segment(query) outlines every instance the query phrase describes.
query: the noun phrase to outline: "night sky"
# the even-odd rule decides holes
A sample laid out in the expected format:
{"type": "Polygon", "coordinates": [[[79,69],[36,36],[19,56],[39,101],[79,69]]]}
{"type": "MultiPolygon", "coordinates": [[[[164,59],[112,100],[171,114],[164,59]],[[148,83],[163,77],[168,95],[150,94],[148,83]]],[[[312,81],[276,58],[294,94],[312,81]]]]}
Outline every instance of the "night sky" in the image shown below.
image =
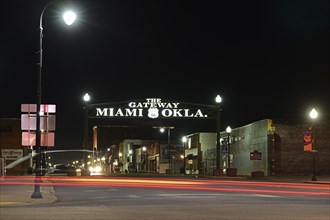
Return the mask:
{"type": "MultiPolygon", "coordinates": [[[[82,147],[83,137],[83,96],[87,91],[92,97],[91,103],[116,102],[154,97],[184,102],[214,105],[217,93],[222,96],[221,130],[229,125],[233,128],[266,118],[302,122],[308,121],[308,113],[314,106],[319,112],[319,120],[330,122],[329,71],[329,1],[301,0],[257,1],[237,1],[191,0],[187,1],[171,0],[160,1],[156,0],[145,1],[133,0],[78,0],[69,2],[76,11],[78,18],[72,26],[66,26],[60,18],[65,1],[59,1],[49,6],[45,12],[43,21],[44,35],[43,42],[42,103],[56,104],[56,134],[55,149],[78,149],[82,147]]],[[[20,105],[24,103],[37,103],[37,82],[39,39],[39,20],[41,12],[49,1],[39,0],[5,0],[1,1],[0,70],[1,118],[21,118],[20,105]]],[[[215,132],[215,122],[210,121],[209,130],[215,132]]],[[[207,128],[193,128],[189,125],[188,131],[199,131],[207,128]]]]}

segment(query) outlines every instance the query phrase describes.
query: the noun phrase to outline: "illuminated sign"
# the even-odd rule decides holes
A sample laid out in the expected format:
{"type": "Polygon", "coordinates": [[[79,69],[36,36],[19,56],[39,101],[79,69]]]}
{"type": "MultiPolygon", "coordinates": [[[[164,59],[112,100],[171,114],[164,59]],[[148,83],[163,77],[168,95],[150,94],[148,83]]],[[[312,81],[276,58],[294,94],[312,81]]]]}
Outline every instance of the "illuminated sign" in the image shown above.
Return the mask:
{"type": "Polygon", "coordinates": [[[201,109],[196,109],[192,110],[188,108],[180,108],[180,103],[176,102],[162,102],[160,98],[146,98],[146,102],[129,102],[125,108],[95,108],[97,117],[144,117],[146,116],[153,119],[160,117],[164,117],[169,118],[169,117],[180,118],[208,118],[207,114],[204,114],[201,109]]]}

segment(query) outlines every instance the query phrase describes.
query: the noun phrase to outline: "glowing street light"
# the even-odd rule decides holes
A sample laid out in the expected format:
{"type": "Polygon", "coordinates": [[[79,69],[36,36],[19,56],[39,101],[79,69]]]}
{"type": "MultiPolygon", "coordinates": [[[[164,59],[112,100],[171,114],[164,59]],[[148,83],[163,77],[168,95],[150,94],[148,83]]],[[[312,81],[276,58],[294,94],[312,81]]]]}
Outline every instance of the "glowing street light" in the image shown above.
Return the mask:
{"type": "Polygon", "coordinates": [[[314,107],[310,112],[309,116],[310,114],[310,118],[315,119],[317,118],[318,114],[318,113],[315,109],[314,107]]]}
{"type": "Polygon", "coordinates": [[[76,15],[73,11],[69,10],[67,11],[63,14],[63,18],[66,24],[70,26],[71,25],[73,24],[76,18],[76,15]]]}
{"type": "Polygon", "coordinates": [[[89,102],[90,100],[90,96],[87,92],[83,97],[83,99],[85,102],[89,102]]]}

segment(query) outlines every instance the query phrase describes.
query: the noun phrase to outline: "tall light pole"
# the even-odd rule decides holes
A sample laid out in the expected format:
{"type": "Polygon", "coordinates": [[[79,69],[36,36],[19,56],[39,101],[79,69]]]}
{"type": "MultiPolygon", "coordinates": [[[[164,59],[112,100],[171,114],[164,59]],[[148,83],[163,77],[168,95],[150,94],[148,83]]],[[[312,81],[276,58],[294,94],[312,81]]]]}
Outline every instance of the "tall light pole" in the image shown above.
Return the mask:
{"type": "Polygon", "coordinates": [[[230,168],[230,138],[231,128],[229,125],[226,129],[227,135],[227,149],[228,147],[227,152],[228,167],[226,168],[230,168]]]}
{"type": "Polygon", "coordinates": [[[144,165],[145,163],[144,168],[144,172],[147,173],[148,173],[148,149],[145,145],[144,147],[143,145],[142,150],[144,154],[144,165]]]}
{"type": "Polygon", "coordinates": [[[220,128],[220,116],[221,108],[220,104],[222,100],[223,99],[219,96],[221,95],[217,95],[215,100],[217,104],[217,122],[216,126],[217,130],[216,139],[216,171],[217,173],[220,172],[220,128]]]}
{"type": "Polygon", "coordinates": [[[88,141],[88,113],[89,109],[88,107],[88,103],[90,100],[90,96],[87,92],[83,97],[84,103],[85,103],[84,108],[84,135],[83,152],[83,157],[84,169],[87,170],[87,159],[88,141]]]}
{"type": "Polygon", "coordinates": [[[171,151],[170,143],[171,129],[174,129],[174,127],[161,127],[160,130],[162,132],[166,131],[164,130],[167,129],[168,145],[168,159],[169,167],[169,171],[172,172],[171,162],[171,158],[170,149],[171,151]]]}
{"type": "Polygon", "coordinates": [[[183,161],[183,175],[185,175],[186,171],[185,165],[186,167],[185,154],[185,147],[187,140],[188,139],[184,136],[183,138],[182,136],[183,150],[183,154],[181,155],[182,157],[181,158],[183,161]]]}
{"type": "MultiPolygon", "coordinates": [[[[312,170],[313,168],[312,173],[313,171],[312,176],[311,182],[312,181],[317,181],[317,179],[315,173],[315,153],[317,153],[317,150],[315,150],[315,144],[314,146],[315,140],[315,130],[313,122],[310,128],[310,129],[312,133],[312,152],[311,150],[312,156],[312,170]]],[[[310,118],[314,121],[317,117],[318,116],[318,112],[317,112],[314,107],[310,112],[309,114],[310,118]]]]}
{"type": "MultiPolygon", "coordinates": [[[[42,78],[43,50],[42,46],[43,32],[43,16],[46,10],[51,4],[55,2],[56,1],[52,1],[46,5],[43,9],[40,16],[39,23],[39,61],[38,66],[37,89],[37,100],[36,123],[36,150],[37,154],[36,161],[36,175],[35,182],[40,182],[40,176],[42,175],[41,168],[42,163],[41,162],[41,140],[40,117],[41,104],[42,90],[42,78]]],[[[63,14],[63,18],[67,25],[71,25],[74,21],[76,17],[76,16],[73,11],[68,11],[63,14]]],[[[39,184],[35,184],[34,191],[31,196],[31,198],[42,198],[42,196],[40,190],[40,186],[39,184]]]]}

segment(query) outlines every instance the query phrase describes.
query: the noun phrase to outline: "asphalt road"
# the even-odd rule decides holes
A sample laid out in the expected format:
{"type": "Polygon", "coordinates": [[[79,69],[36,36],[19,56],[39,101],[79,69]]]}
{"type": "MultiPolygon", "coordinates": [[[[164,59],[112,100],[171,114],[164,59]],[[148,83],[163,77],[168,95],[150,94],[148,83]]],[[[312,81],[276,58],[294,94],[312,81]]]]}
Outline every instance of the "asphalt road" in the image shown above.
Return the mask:
{"type": "Polygon", "coordinates": [[[329,220],[330,212],[329,185],[289,183],[241,181],[207,180],[191,179],[191,180],[155,178],[151,179],[129,178],[95,178],[91,179],[77,178],[62,179],[52,179],[57,200],[49,204],[33,204],[28,206],[12,205],[1,207],[1,220],[10,219],[30,220],[35,219],[51,220],[74,219],[98,220],[107,219],[111,220],[126,219],[157,219],[161,220],[176,219],[188,220],[215,219],[265,219],[276,220],[290,219],[295,220],[300,219],[309,220],[314,219],[323,220],[329,220]]]}

